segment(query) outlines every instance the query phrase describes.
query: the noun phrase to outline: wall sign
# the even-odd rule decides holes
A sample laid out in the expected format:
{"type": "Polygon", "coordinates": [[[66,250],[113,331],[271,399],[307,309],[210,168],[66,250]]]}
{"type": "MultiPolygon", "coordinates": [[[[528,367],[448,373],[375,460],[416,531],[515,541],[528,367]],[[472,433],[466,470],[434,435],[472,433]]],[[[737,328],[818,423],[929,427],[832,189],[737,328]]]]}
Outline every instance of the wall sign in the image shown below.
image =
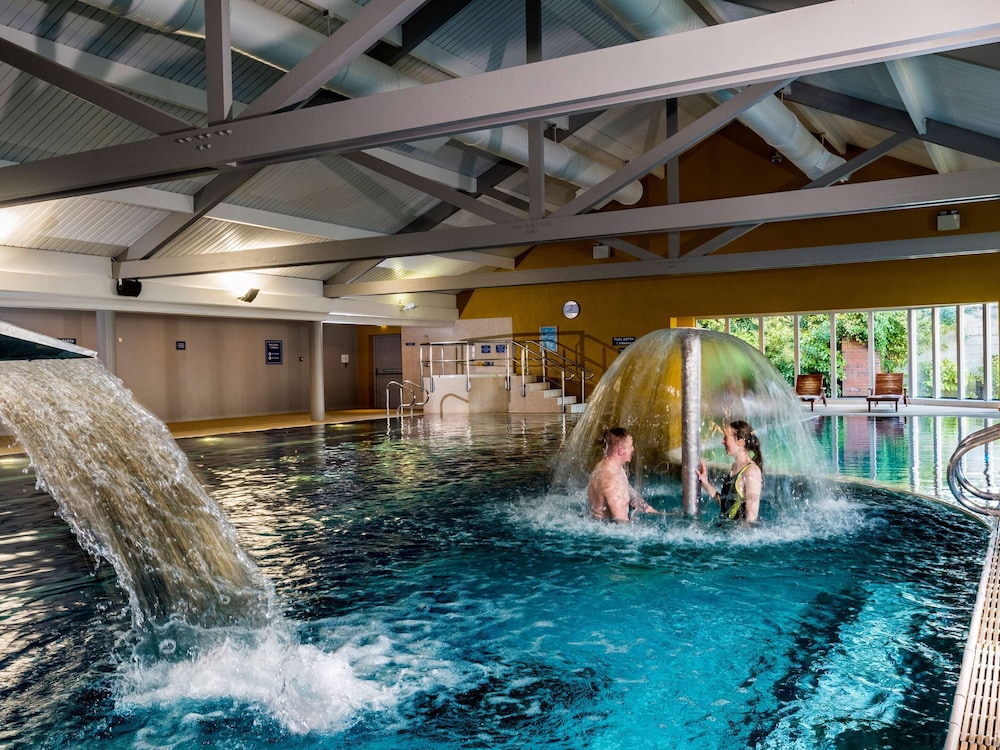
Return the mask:
{"type": "Polygon", "coordinates": [[[611,338],[613,346],[618,347],[619,354],[629,345],[635,341],[635,336],[616,336],[611,338]]]}
{"type": "Polygon", "coordinates": [[[269,365],[274,364],[283,364],[283,340],[265,340],[265,363],[269,365]]]}
{"type": "Polygon", "coordinates": [[[542,326],[540,329],[540,342],[543,348],[553,351],[557,351],[557,326],[542,326]]]}
{"type": "Polygon", "coordinates": [[[175,349],[178,350],[186,350],[186,341],[181,341],[179,340],[175,342],[175,349]]]}

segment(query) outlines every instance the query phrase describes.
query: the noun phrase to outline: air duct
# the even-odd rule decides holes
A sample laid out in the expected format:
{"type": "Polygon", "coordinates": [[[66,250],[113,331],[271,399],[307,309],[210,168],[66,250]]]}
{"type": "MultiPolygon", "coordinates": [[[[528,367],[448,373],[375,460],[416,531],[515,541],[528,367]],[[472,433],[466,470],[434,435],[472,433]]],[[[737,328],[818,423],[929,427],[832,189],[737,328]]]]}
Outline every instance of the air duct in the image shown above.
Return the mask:
{"type": "MultiPolygon", "coordinates": [[[[231,29],[230,34],[233,47],[243,53],[272,66],[289,70],[325,41],[324,35],[249,0],[230,0],[231,29]]],[[[205,33],[203,0],[82,0],[87,4],[162,31],[203,38],[205,33]]],[[[423,85],[419,81],[366,56],[360,56],[326,85],[331,89],[352,98],[423,85]]],[[[584,188],[592,187],[613,174],[614,170],[554,142],[544,139],[543,161],[545,173],[584,188]]],[[[522,165],[529,164],[527,135],[524,127],[507,126],[491,130],[469,132],[454,136],[455,140],[522,165]]],[[[633,182],[616,193],[612,198],[628,206],[636,203],[642,196],[642,184],[633,182]]]]}
{"type": "MultiPolygon", "coordinates": [[[[756,133],[809,177],[815,179],[844,163],[844,159],[828,151],[779,100],[769,97],[743,113],[738,120],[756,133]]],[[[682,0],[596,0],[599,5],[612,15],[638,39],[649,39],[702,28],[706,25],[682,0]]],[[[725,100],[733,94],[719,91],[715,96],[725,100]]]]}

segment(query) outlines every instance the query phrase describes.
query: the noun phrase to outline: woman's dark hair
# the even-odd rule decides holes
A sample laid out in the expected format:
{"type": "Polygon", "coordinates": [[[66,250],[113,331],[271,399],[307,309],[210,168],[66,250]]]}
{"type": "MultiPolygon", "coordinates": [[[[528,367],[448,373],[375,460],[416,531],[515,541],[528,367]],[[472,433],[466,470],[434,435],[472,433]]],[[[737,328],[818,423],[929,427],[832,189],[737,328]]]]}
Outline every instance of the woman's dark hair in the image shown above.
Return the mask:
{"type": "Polygon", "coordinates": [[[754,462],[760,470],[762,475],[764,473],[760,442],[752,428],[746,421],[732,421],[729,426],[733,431],[735,437],[739,440],[743,441],[754,462]]]}

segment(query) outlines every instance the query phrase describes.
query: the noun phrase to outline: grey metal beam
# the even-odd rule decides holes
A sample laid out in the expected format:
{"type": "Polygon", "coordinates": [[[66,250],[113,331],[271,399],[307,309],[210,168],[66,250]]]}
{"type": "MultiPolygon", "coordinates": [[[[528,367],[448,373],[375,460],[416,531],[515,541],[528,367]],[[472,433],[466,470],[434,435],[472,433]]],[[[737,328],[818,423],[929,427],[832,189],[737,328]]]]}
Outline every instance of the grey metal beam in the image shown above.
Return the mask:
{"type": "Polygon", "coordinates": [[[517,221],[520,217],[488,204],[478,201],[474,197],[440,184],[432,180],[415,174],[369,154],[360,152],[342,155],[344,158],[358,165],[425,193],[433,197],[493,222],[517,221]]]}
{"type": "Polygon", "coordinates": [[[401,30],[401,47],[396,47],[385,42],[379,42],[369,51],[368,55],[392,67],[469,4],[473,0],[431,0],[427,4],[403,23],[401,30]]]}
{"type": "MultiPolygon", "coordinates": [[[[896,133],[869,149],[806,185],[801,189],[812,189],[828,186],[848,177],[852,173],[877,160],[911,138],[910,133],[896,133]]],[[[708,255],[759,227],[761,222],[728,228],[726,231],[686,253],[684,257],[694,257],[708,255]]]]}
{"type": "MultiPolygon", "coordinates": [[[[367,47],[427,0],[373,0],[353,18],[241,113],[241,118],[267,113],[299,103],[311,95],[335,74],[364,52],[367,47]]],[[[194,212],[189,214],[174,214],[167,217],[130,247],[118,261],[149,258],[197,222],[216,206],[258,174],[262,166],[228,172],[217,176],[196,195],[194,212]]],[[[219,68],[214,74],[217,79],[228,75],[223,63],[211,58],[231,55],[228,43],[228,0],[213,0],[226,8],[225,15],[221,8],[205,11],[216,17],[211,28],[206,17],[206,43],[209,52],[210,84],[212,84],[212,66],[219,68]],[[217,34],[219,41],[211,40],[217,34]]],[[[226,82],[222,79],[209,87],[209,118],[212,122],[213,98],[225,97],[226,82]],[[224,92],[213,94],[213,89],[222,86],[224,92]]],[[[218,117],[224,104],[221,100],[214,105],[218,117]]],[[[231,106],[231,74],[228,95],[231,106]]]]}
{"type": "Polygon", "coordinates": [[[400,257],[614,236],[642,235],[647,233],[867,213],[923,207],[949,206],[970,202],[1000,199],[1000,168],[829,187],[581,215],[426,233],[324,242],[306,245],[124,262],[118,271],[122,277],[144,278],[327,263],[378,257],[400,257]]]}
{"type": "Polygon", "coordinates": [[[681,276],[723,273],[737,273],[755,270],[811,267],[987,253],[1000,253],[1000,232],[975,235],[952,235],[920,239],[731,254],[705,257],[668,259],[528,270],[364,283],[350,285],[328,284],[323,288],[325,296],[330,297],[412,293],[474,289],[666,276],[681,276]]]}
{"type": "Polygon", "coordinates": [[[993,161],[1000,162],[1000,139],[959,127],[928,119],[926,134],[918,134],[907,114],[902,111],[796,81],[785,95],[785,100],[841,116],[895,132],[908,133],[911,137],[993,161]]]}
{"type": "Polygon", "coordinates": [[[580,194],[552,214],[552,216],[567,216],[581,213],[605,201],[626,185],[646,174],[704,140],[734,120],[742,113],[787,84],[790,79],[783,79],[749,86],[676,134],[667,138],[652,149],[630,161],[608,178],[580,194]]]}
{"type": "Polygon", "coordinates": [[[153,132],[162,135],[188,130],[192,127],[191,123],[167,113],[47,58],[30,51],[10,41],[0,38],[0,60],[35,77],[153,132]]]}
{"type": "Polygon", "coordinates": [[[232,164],[248,166],[299,159],[320,153],[349,151],[634,102],[643,102],[984,43],[1000,39],[1000,3],[984,5],[980,0],[952,0],[947,15],[935,12],[937,0],[883,0],[876,6],[835,2],[520,66],[332,104],[233,122],[229,133],[210,128],[192,130],[183,137],[154,139],[0,169],[0,207],[130,185],[169,180],[232,164]],[[686,75],[671,80],[663,59],[684,59],[686,75]],[[801,34],[803,24],[833,32],[822,35],[801,34]],[[759,38],[774,40],[774,44],[756,44],[759,38]]]}
{"type": "MultiPolygon", "coordinates": [[[[680,192],[680,162],[679,155],[673,155],[664,163],[664,170],[666,186],[666,203],[671,204],[681,203],[680,192]]],[[[668,99],[665,103],[664,115],[665,119],[665,132],[668,139],[676,135],[679,131],[679,109],[677,99],[668,99]]],[[[680,232],[670,232],[668,236],[667,257],[675,258],[680,256],[680,232]]]]}
{"type": "Polygon", "coordinates": [[[260,172],[262,168],[240,170],[219,174],[197,192],[193,202],[193,211],[189,213],[172,213],[136,241],[123,253],[115,259],[119,262],[140,260],[152,257],[158,251],[217,206],[236,190],[245,184],[260,172]]]}
{"type": "Polygon", "coordinates": [[[371,0],[347,23],[342,26],[322,44],[252,103],[241,114],[241,118],[268,114],[306,100],[354,60],[363,54],[385,34],[425,4],[428,0],[371,0]]]}
{"type": "Polygon", "coordinates": [[[230,0],[205,0],[205,45],[207,78],[208,122],[214,124],[226,122],[231,118],[233,111],[232,74],[232,58],[230,0]]]}

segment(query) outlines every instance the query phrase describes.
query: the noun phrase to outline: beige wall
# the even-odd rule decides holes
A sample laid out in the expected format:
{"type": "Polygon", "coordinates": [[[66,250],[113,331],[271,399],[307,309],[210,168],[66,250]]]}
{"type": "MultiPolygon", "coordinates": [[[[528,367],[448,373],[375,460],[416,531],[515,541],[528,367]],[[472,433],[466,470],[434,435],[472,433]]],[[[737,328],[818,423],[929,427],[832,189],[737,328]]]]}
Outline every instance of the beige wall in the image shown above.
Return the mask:
{"type": "MultiPolygon", "coordinates": [[[[117,374],[139,403],[165,421],[171,422],[226,417],[310,411],[310,345],[312,322],[276,321],[117,313],[115,319],[117,338],[117,374]],[[268,339],[282,341],[283,364],[265,363],[265,343],[268,339]],[[176,348],[178,340],[186,343],[183,350],[176,348]]],[[[325,401],[327,410],[357,407],[357,337],[352,326],[328,326],[324,326],[325,401]],[[346,367],[339,362],[341,353],[348,354],[352,362],[346,367]]],[[[96,319],[94,312],[0,309],[0,320],[56,338],[75,338],[80,346],[97,350],[96,319]]]]}

